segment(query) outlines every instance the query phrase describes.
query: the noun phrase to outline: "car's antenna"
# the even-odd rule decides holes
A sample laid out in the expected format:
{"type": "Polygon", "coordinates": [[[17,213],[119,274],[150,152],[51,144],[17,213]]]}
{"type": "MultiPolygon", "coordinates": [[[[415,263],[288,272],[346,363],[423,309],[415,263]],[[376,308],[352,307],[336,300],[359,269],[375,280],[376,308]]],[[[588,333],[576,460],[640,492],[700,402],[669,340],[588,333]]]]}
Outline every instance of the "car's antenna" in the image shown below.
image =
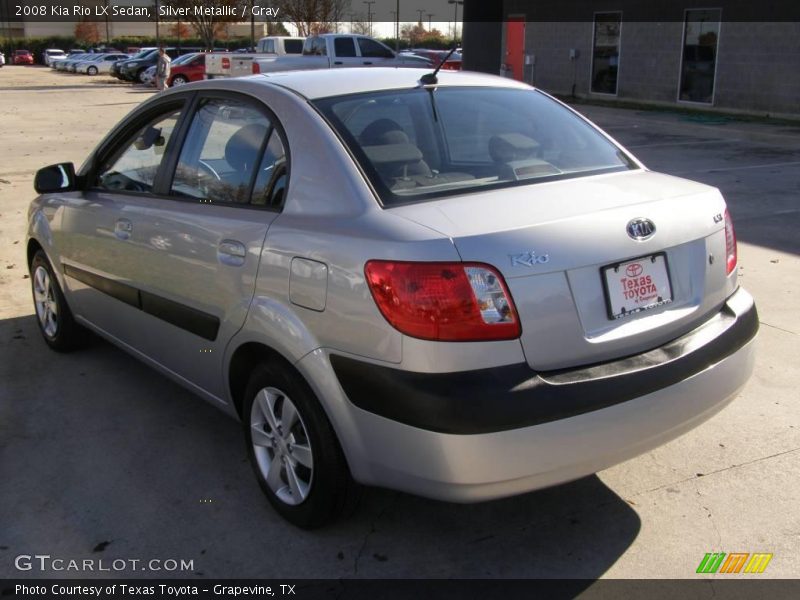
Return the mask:
{"type": "Polygon", "coordinates": [[[424,75],[420,78],[420,82],[424,85],[436,85],[438,82],[437,75],[439,71],[445,63],[456,50],[456,46],[454,46],[450,51],[441,61],[434,71],[432,73],[428,73],[424,75]]]}

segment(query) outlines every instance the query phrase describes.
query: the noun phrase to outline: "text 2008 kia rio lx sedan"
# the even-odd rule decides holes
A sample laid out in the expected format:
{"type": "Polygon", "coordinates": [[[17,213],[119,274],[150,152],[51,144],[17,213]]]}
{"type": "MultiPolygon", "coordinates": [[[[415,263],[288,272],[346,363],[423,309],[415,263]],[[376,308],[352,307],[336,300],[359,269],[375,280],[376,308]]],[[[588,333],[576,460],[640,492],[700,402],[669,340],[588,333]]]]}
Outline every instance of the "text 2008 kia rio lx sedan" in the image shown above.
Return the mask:
{"type": "Polygon", "coordinates": [[[300,527],[317,527],[337,515],[353,498],[359,482],[461,503],[503,497],[579,478],[654,448],[706,420],[734,397],[751,375],[758,322],[753,299],[737,283],[734,225],[717,188],[649,171],[619,144],[577,113],[540,91],[507,79],[468,73],[429,74],[421,70],[376,68],[289,73],[198,83],[158,95],[140,106],[111,131],[76,174],[70,163],[44,168],[36,176],[37,198],[30,206],[28,252],[35,305],[44,340],[57,351],[75,348],[86,328],[100,334],[242,421],[250,459],[265,495],[280,514],[300,527]]]}

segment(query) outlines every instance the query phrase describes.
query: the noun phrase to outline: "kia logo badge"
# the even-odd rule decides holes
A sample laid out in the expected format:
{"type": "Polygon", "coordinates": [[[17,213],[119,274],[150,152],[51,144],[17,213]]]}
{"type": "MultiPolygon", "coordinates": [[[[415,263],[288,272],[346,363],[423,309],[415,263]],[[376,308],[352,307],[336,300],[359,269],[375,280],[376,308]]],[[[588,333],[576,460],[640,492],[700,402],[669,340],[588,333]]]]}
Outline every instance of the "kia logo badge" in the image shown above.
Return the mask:
{"type": "Polygon", "coordinates": [[[654,224],[651,220],[644,218],[637,218],[630,221],[627,225],[626,229],[629,236],[634,240],[641,241],[648,239],[655,233],[656,228],[654,224]]]}
{"type": "Polygon", "coordinates": [[[626,266],[626,275],[629,277],[637,277],[642,273],[643,269],[640,263],[634,263],[626,266]]]}

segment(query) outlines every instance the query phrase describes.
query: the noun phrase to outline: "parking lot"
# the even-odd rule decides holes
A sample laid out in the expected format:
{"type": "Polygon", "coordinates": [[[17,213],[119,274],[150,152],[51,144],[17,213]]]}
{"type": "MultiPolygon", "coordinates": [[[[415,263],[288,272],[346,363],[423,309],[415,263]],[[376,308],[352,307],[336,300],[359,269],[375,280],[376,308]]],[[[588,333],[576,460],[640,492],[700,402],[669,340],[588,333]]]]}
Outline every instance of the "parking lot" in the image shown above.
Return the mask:
{"type": "MultiPolygon", "coordinates": [[[[0,577],[42,576],[14,570],[14,556],[40,553],[63,558],[193,560],[192,570],[155,576],[331,578],[350,577],[546,577],[691,578],[706,552],[765,552],[775,554],[763,577],[797,577],[800,572],[800,343],[800,125],[766,123],[664,111],[642,111],[581,105],[577,107],[635,153],[649,168],[719,186],[728,201],[738,234],[740,281],[756,298],[761,321],[756,373],[739,398],[707,423],[663,447],[591,477],[524,496],[476,505],[451,505],[378,489],[367,490],[357,514],[321,531],[305,532],[288,525],[268,506],[247,463],[239,424],[116,348],[99,340],[82,352],[64,355],[49,351],[37,332],[25,261],[25,219],[36,168],[67,160],[79,164],[111,126],[154,92],[143,87],[117,84],[107,77],[76,77],[42,68],[4,67],[0,71],[0,482],[0,577]]],[[[154,574],[124,571],[115,575],[146,576],[154,574]]]]}

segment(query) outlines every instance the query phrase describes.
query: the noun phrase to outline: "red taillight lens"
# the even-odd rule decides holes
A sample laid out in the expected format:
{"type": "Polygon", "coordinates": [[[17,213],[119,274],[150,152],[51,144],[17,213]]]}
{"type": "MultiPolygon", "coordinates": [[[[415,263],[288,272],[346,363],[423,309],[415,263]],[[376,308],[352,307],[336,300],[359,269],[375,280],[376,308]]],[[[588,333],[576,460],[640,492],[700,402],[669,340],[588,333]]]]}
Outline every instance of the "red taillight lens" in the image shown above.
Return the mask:
{"type": "Polygon", "coordinates": [[[729,274],[736,268],[738,258],[736,237],[733,223],[728,210],[726,208],[724,215],[725,228],[726,246],[726,273],[729,274]]]}
{"type": "Polygon", "coordinates": [[[256,62],[254,61],[252,62],[252,66],[251,68],[252,74],[259,74],[261,73],[260,69],[260,65],[256,62]]]}
{"type": "Polygon", "coordinates": [[[375,260],[367,262],[365,269],[366,279],[374,299],[384,317],[397,329],[403,333],[416,338],[441,341],[479,341],[513,339],[520,336],[519,320],[512,300],[501,275],[491,266],[479,263],[401,262],[375,260]]]}

